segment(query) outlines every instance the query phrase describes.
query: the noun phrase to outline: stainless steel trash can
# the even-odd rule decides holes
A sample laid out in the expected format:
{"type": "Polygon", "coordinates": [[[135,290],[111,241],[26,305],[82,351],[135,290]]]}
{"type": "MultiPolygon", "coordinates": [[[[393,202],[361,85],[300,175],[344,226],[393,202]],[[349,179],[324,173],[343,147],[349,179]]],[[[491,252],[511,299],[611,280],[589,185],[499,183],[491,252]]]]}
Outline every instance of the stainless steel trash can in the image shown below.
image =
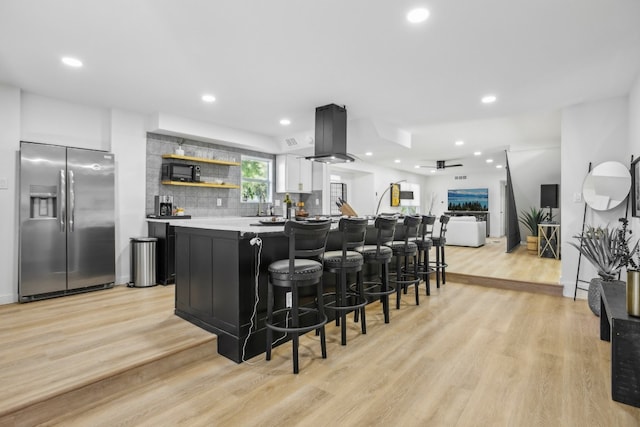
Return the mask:
{"type": "Polygon", "coordinates": [[[156,285],[156,250],[157,238],[149,237],[138,237],[130,239],[131,243],[131,280],[128,286],[139,287],[147,287],[156,285]]]}

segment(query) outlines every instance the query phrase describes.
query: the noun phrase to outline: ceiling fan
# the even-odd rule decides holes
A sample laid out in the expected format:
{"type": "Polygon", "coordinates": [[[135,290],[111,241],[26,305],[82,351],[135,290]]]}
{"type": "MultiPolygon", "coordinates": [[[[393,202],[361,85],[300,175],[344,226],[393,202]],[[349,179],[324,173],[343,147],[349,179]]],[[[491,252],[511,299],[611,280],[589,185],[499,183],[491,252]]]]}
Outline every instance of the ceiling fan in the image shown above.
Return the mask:
{"type": "Polygon", "coordinates": [[[419,168],[425,168],[438,169],[438,170],[447,168],[452,167],[460,167],[464,165],[460,163],[452,164],[446,164],[446,160],[437,160],[435,166],[425,165],[419,165],[419,168]]]}

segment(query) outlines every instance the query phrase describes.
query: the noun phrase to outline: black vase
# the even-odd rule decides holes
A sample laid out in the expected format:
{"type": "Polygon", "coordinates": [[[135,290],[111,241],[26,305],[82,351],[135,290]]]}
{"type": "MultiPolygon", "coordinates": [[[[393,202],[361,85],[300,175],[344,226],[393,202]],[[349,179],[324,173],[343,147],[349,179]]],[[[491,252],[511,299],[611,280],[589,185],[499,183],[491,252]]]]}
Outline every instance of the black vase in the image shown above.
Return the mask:
{"type": "Polygon", "coordinates": [[[625,282],[618,280],[606,280],[601,277],[598,277],[591,279],[588,291],[588,303],[589,307],[594,314],[599,317],[600,315],[601,304],[600,289],[600,283],[603,287],[612,286],[625,286],[625,282]]]}

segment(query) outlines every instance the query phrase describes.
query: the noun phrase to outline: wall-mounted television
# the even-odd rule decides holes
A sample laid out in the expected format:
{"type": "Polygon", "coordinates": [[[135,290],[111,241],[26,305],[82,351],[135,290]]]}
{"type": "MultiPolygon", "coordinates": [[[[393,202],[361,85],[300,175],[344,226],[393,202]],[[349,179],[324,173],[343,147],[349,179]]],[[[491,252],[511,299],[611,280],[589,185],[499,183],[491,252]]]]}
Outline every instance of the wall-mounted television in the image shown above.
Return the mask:
{"type": "Polygon", "coordinates": [[[452,189],[448,190],[448,211],[488,211],[488,188],[479,188],[477,189],[452,189]]]}

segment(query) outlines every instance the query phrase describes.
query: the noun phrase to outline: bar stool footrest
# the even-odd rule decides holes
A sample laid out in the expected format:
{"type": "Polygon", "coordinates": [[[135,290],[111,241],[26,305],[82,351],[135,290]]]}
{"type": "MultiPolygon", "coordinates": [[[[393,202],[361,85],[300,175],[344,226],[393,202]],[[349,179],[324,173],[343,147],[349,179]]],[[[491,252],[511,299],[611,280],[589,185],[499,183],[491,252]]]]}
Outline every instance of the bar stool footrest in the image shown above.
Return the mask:
{"type": "Polygon", "coordinates": [[[347,297],[348,305],[336,306],[336,294],[337,293],[333,292],[322,295],[325,300],[328,298],[330,302],[325,302],[325,309],[337,311],[343,311],[347,312],[355,310],[366,306],[368,303],[367,299],[363,296],[361,296],[356,293],[352,292],[348,292],[346,296],[347,297]]]}
{"type": "Polygon", "coordinates": [[[418,265],[418,274],[420,274],[431,273],[435,271],[435,268],[430,266],[428,266],[425,272],[425,268],[423,264],[419,264],[421,265],[418,265]]]}
{"type": "MultiPolygon", "coordinates": [[[[318,322],[313,324],[294,327],[290,326],[280,326],[266,322],[265,321],[265,326],[270,329],[275,331],[287,333],[297,332],[298,333],[305,333],[319,328],[325,325],[328,321],[327,315],[322,314],[323,318],[318,322]]],[[[318,309],[305,307],[299,307],[298,309],[301,314],[314,314],[317,316],[319,313],[318,309]]],[[[273,311],[272,315],[274,316],[281,315],[286,313],[286,318],[290,318],[289,314],[293,308],[288,307],[273,311]]],[[[300,320],[308,319],[312,316],[300,316],[300,320]]]]}
{"type": "Polygon", "coordinates": [[[402,285],[403,287],[407,285],[413,285],[418,283],[422,280],[418,277],[418,278],[407,279],[403,279],[403,276],[413,276],[413,274],[409,274],[401,273],[400,275],[401,279],[399,281],[397,278],[397,274],[395,273],[390,273],[389,281],[391,284],[402,285]]]}
{"type": "MultiPolygon", "coordinates": [[[[371,289],[378,288],[382,288],[382,282],[363,282],[364,292],[365,296],[372,296],[377,297],[387,295],[393,295],[396,291],[396,287],[389,284],[388,288],[385,292],[381,289],[377,291],[371,289]]],[[[356,289],[350,288],[351,291],[357,291],[356,289]]]]}
{"type": "Polygon", "coordinates": [[[438,263],[434,261],[430,261],[429,263],[431,267],[429,268],[434,268],[436,269],[441,268],[439,269],[448,267],[448,264],[440,262],[441,263],[438,263]]]}

